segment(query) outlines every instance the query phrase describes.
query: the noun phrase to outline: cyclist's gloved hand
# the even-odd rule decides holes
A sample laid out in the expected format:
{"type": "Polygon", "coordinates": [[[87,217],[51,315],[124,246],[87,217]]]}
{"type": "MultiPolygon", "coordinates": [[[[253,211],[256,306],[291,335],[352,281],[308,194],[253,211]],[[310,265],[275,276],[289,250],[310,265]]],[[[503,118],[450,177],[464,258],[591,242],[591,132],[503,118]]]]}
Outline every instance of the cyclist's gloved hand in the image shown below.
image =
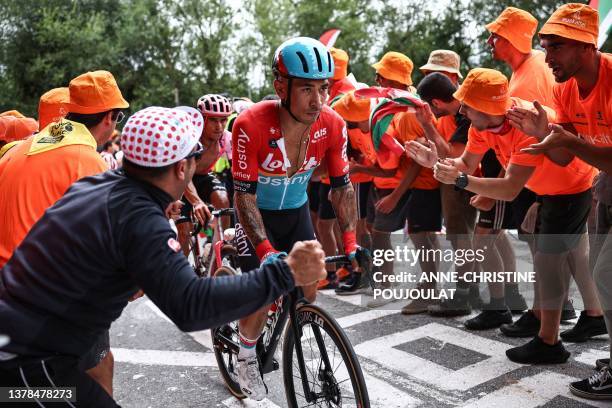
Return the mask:
{"type": "Polygon", "coordinates": [[[279,259],[282,259],[287,257],[287,253],[285,252],[271,252],[266,256],[262,259],[262,263],[260,264],[264,265],[269,264],[279,259]]]}
{"type": "Polygon", "coordinates": [[[259,244],[256,248],[256,253],[260,260],[262,265],[271,263],[280,258],[286,257],[288,253],[284,252],[280,252],[274,248],[268,240],[265,240],[259,244]]]}

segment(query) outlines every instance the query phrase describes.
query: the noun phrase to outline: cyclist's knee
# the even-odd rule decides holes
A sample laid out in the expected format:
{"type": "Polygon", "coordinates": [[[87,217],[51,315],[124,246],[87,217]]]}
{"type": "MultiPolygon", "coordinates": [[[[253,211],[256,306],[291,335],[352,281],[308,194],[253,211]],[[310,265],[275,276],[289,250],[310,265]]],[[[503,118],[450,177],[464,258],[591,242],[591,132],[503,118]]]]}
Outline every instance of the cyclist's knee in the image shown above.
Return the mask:
{"type": "Polygon", "coordinates": [[[211,204],[216,208],[228,208],[230,205],[229,199],[228,195],[226,191],[214,191],[211,195],[211,204]]]}

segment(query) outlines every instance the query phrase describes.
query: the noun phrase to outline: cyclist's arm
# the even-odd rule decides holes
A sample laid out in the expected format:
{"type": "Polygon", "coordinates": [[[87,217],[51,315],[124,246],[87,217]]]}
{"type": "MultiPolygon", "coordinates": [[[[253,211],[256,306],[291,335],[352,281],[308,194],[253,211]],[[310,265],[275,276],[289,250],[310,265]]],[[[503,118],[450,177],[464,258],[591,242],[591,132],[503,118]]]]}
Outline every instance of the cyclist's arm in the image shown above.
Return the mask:
{"type": "Polygon", "coordinates": [[[256,194],[236,190],[234,196],[234,203],[241,225],[244,229],[249,240],[256,249],[263,243],[267,241],[267,237],[261,214],[257,205],[257,199],[256,194]]]}
{"type": "Polygon", "coordinates": [[[293,289],[294,285],[293,273],[285,262],[278,260],[257,270],[237,276],[212,278],[198,278],[182,253],[171,246],[175,236],[161,210],[152,211],[137,205],[132,205],[133,210],[120,219],[129,221],[118,227],[118,246],[125,261],[125,269],[131,276],[135,286],[140,287],[151,300],[183,331],[190,331],[207,329],[248,315],[293,289]]]}
{"type": "Polygon", "coordinates": [[[190,181],[185,190],[184,195],[185,199],[194,206],[198,204],[203,203],[203,201],[199,196],[196,189],[194,183],[193,185],[193,181],[190,181]]]}
{"type": "Polygon", "coordinates": [[[354,252],[356,248],[356,239],[355,232],[357,221],[357,208],[355,192],[348,175],[349,165],[347,151],[348,141],[346,129],[342,121],[340,126],[335,134],[335,138],[326,152],[325,160],[328,170],[331,185],[330,200],[340,227],[342,233],[345,252],[349,254],[354,252]]]}

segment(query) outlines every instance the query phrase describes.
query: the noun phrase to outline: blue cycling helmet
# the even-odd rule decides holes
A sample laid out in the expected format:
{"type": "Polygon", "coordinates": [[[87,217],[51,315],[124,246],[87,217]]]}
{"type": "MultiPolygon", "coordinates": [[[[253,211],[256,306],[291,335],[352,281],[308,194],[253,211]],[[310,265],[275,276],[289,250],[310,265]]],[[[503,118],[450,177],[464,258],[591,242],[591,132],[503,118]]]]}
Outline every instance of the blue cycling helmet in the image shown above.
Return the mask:
{"type": "Polygon", "coordinates": [[[334,73],[334,64],[333,59],[329,51],[320,41],[307,37],[297,37],[288,40],[281,44],[275,52],[272,68],[281,75],[287,77],[292,78],[313,79],[318,80],[332,78],[334,73]]]}

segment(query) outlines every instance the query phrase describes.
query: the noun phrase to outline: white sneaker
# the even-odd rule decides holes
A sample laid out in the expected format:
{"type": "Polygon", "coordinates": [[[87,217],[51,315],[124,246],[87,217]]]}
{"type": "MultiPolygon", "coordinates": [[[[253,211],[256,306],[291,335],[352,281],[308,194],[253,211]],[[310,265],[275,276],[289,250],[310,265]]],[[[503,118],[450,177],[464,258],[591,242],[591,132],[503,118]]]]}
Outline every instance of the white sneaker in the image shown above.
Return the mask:
{"type": "Polygon", "coordinates": [[[267,390],[260,373],[258,361],[256,355],[245,359],[238,359],[237,369],[238,375],[238,382],[245,396],[254,400],[259,401],[263,400],[267,394],[267,390]]]}

